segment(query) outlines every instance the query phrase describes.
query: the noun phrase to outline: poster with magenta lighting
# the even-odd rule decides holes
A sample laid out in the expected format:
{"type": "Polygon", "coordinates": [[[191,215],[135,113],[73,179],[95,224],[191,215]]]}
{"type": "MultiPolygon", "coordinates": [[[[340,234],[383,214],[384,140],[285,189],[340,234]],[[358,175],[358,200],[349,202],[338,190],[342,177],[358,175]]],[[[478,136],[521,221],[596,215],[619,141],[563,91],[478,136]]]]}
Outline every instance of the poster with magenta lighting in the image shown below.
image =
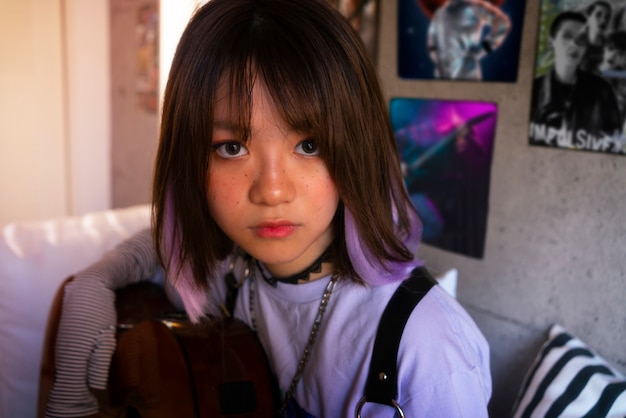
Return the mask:
{"type": "Polygon", "coordinates": [[[475,258],[483,258],[486,232],[491,164],[497,117],[497,104],[488,102],[435,100],[425,99],[394,98],[390,104],[391,117],[400,156],[404,179],[412,202],[416,208],[423,223],[423,242],[436,247],[475,258]]]}
{"type": "Polygon", "coordinates": [[[626,155],[626,0],[542,0],[537,42],[536,56],[529,120],[529,145],[626,155]]]}
{"type": "Polygon", "coordinates": [[[415,79],[468,80],[494,82],[515,82],[517,78],[525,6],[526,0],[398,0],[398,74],[400,78],[415,79]]]}

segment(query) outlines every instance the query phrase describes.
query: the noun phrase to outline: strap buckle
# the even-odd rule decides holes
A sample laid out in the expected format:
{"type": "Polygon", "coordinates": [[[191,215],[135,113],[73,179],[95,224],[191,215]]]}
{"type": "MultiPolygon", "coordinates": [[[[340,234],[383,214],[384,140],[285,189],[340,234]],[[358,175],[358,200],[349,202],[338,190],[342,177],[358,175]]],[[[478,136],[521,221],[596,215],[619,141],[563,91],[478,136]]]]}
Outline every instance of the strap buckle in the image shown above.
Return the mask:
{"type": "MultiPolygon", "coordinates": [[[[356,418],[361,418],[361,411],[364,405],[368,402],[365,395],[359,401],[356,408],[355,414],[356,418]]],[[[405,415],[402,409],[396,400],[392,399],[391,402],[396,411],[399,415],[400,418],[405,418],[405,415]]]]}

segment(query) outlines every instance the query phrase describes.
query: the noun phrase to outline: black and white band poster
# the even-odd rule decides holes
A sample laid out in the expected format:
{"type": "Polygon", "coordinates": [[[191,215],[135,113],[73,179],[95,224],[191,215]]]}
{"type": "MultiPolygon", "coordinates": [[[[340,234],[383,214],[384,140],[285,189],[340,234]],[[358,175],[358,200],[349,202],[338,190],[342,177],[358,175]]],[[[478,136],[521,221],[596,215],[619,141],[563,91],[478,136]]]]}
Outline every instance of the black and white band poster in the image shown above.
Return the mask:
{"type": "Polygon", "coordinates": [[[626,155],[625,119],[626,115],[626,0],[542,0],[530,113],[529,134],[530,145],[626,155]]]}

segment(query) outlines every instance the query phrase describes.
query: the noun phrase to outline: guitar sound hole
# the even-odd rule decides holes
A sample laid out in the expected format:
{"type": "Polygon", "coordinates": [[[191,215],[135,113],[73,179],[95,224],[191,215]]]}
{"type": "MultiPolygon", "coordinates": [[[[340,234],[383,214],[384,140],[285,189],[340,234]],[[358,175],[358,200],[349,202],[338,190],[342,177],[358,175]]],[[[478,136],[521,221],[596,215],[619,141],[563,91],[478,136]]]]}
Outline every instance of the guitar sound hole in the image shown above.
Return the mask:
{"type": "Polygon", "coordinates": [[[253,382],[249,381],[243,381],[239,382],[223,383],[218,386],[220,404],[221,414],[228,415],[246,413],[255,411],[257,407],[256,393],[253,382]]]}
{"type": "Polygon", "coordinates": [[[128,418],[141,418],[141,415],[138,410],[133,407],[127,407],[126,409],[126,413],[125,417],[128,418]]]}

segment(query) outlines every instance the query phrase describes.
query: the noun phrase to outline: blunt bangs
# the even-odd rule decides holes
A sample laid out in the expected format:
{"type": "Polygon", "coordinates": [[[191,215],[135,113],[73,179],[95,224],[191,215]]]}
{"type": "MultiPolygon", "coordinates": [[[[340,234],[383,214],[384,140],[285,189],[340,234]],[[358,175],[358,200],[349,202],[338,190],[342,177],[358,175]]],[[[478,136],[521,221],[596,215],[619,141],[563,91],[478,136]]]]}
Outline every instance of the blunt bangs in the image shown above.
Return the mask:
{"type": "MultiPolygon", "coordinates": [[[[268,90],[280,115],[289,126],[315,138],[321,154],[340,189],[345,177],[354,177],[349,168],[363,167],[363,162],[388,151],[393,134],[385,118],[388,109],[381,95],[376,71],[367,59],[367,53],[359,37],[340,14],[323,0],[313,1],[252,1],[209,2],[195,14],[182,38],[174,60],[166,94],[164,112],[169,100],[178,106],[171,124],[181,132],[171,137],[182,137],[194,150],[187,153],[195,156],[195,168],[199,186],[206,184],[208,170],[214,102],[221,83],[225,84],[239,126],[243,127],[243,138],[248,136],[251,112],[251,94],[254,83],[260,80],[268,90]]],[[[380,184],[381,191],[390,189],[389,184],[380,184]]],[[[371,187],[371,181],[366,176],[364,183],[371,187]]]]}
{"type": "MultiPolygon", "coordinates": [[[[294,129],[314,136],[327,163],[331,168],[336,138],[346,138],[359,115],[349,111],[368,88],[365,82],[360,86],[354,81],[362,78],[362,74],[351,74],[361,51],[354,51],[355,43],[360,44],[360,39],[352,33],[352,29],[335,10],[324,1],[313,4],[309,2],[277,1],[258,1],[209,2],[194,15],[180,42],[172,67],[170,81],[166,90],[166,105],[169,97],[178,107],[177,118],[171,125],[184,128],[187,141],[195,143],[208,142],[202,155],[209,156],[214,103],[221,84],[227,85],[225,92],[229,95],[238,124],[247,136],[251,111],[251,94],[254,83],[258,81],[263,83],[272,97],[280,116],[294,129]],[[357,37],[347,40],[347,33],[357,37]],[[339,22],[339,26],[328,24],[339,22]]],[[[361,125],[372,119],[364,117],[357,125],[361,125]]],[[[208,167],[202,164],[198,173],[207,171],[208,167]]]]}
{"type": "Polygon", "coordinates": [[[362,125],[371,119],[351,110],[363,95],[361,90],[367,86],[357,86],[353,80],[362,79],[362,74],[354,74],[354,61],[359,59],[353,47],[354,39],[346,39],[346,33],[351,33],[352,29],[342,18],[337,19],[338,12],[323,2],[326,9],[322,14],[319,7],[312,7],[310,2],[269,2],[259,1],[249,10],[238,10],[245,18],[245,23],[240,26],[237,36],[228,38],[228,45],[220,51],[223,65],[220,71],[220,79],[230,87],[230,96],[237,114],[239,124],[248,133],[251,110],[251,92],[255,82],[262,82],[267,89],[282,119],[292,128],[315,138],[321,154],[333,176],[337,175],[335,155],[345,152],[355,124],[362,125]],[[330,32],[328,23],[340,21],[340,27],[330,25],[330,32]],[[311,6],[310,14],[302,10],[311,6]],[[327,57],[320,61],[319,56],[327,57]]]}

